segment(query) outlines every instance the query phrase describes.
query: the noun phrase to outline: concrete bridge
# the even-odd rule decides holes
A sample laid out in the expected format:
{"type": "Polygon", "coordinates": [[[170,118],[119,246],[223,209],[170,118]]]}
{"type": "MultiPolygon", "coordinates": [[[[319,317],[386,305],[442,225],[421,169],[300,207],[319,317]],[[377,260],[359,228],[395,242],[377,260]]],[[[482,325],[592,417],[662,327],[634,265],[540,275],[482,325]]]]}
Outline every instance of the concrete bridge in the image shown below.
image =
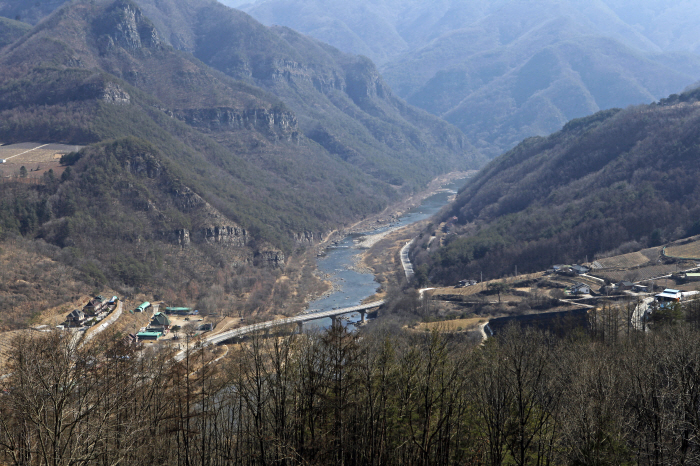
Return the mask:
{"type": "MultiPolygon", "coordinates": [[[[360,313],[362,322],[365,322],[367,311],[373,309],[380,307],[384,304],[383,300],[346,308],[317,312],[310,312],[303,314],[294,317],[263,322],[230,330],[205,338],[202,342],[203,346],[220,344],[226,341],[252,333],[260,331],[266,331],[274,327],[293,324],[297,324],[300,331],[303,329],[303,323],[308,321],[330,317],[335,325],[337,317],[344,314],[355,313],[360,313]]],[[[181,361],[185,356],[185,352],[182,351],[175,356],[176,361],[181,361]]]]}

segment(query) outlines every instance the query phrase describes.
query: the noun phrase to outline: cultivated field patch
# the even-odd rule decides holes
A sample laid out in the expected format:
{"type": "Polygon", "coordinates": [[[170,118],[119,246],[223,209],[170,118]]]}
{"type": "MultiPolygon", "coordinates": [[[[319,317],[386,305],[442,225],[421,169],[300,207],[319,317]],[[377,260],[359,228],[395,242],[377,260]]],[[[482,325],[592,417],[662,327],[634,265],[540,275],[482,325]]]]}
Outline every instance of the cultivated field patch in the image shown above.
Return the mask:
{"type": "Polygon", "coordinates": [[[479,324],[489,321],[487,317],[475,317],[472,318],[449,320],[434,322],[425,322],[421,323],[416,326],[416,330],[437,330],[440,332],[450,332],[474,329],[479,324]]]}
{"type": "Polygon", "coordinates": [[[615,270],[603,271],[595,270],[594,275],[601,278],[607,279],[614,283],[625,280],[635,282],[647,280],[676,272],[676,271],[685,269],[682,264],[661,264],[650,266],[637,268],[632,270],[615,270]]]}
{"type": "Polygon", "coordinates": [[[686,244],[678,245],[673,245],[666,248],[665,252],[666,256],[670,257],[687,259],[691,259],[700,260],[700,241],[695,241],[686,244]]]}
{"type": "Polygon", "coordinates": [[[649,258],[640,252],[631,253],[622,255],[599,259],[593,263],[593,269],[607,269],[628,268],[639,267],[649,262],[649,258]]]}

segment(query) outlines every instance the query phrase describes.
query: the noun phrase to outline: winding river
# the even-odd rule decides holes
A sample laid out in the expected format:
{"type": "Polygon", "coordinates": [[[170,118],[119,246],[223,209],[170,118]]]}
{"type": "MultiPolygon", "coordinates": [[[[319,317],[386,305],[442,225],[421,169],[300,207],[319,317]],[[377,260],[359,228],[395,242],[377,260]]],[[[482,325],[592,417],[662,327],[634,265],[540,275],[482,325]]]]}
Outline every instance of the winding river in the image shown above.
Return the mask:
{"type": "MultiPolygon", "coordinates": [[[[418,206],[408,211],[395,222],[381,228],[363,233],[350,235],[327,248],[325,256],[318,258],[318,270],[328,278],[334,285],[333,291],[329,294],[310,303],[308,312],[350,307],[361,304],[362,301],[376,292],[378,285],[372,273],[361,273],[355,269],[355,264],[365,249],[358,248],[358,242],[363,236],[379,234],[387,231],[407,226],[430,217],[435,214],[448,203],[450,199],[465,182],[464,178],[446,185],[437,193],[427,198],[418,206]]],[[[331,318],[313,320],[304,324],[305,328],[328,328],[331,324],[331,318]]],[[[354,324],[360,320],[359,314],[348,315],[346,320],[341,320],[346,324],[354,324]]]]}

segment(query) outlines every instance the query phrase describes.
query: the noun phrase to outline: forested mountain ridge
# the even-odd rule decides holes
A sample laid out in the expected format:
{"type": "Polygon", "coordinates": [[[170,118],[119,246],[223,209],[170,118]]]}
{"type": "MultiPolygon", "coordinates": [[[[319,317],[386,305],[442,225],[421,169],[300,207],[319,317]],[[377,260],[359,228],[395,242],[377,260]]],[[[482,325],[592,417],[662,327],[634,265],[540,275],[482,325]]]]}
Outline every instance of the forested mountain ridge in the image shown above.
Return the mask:
{"type": "MultiPolygon", "coordinates": [[[[33,185],[4,180],[0,202],[0,234],[3,240],[21,238],[11,251],[37,249],[57,267],[69,267],[74,286],[55,291],[58,297],[108,285],[127,294],[142,291],[211,308],[220,307],[253,314],[275,304],[279,310],[301,305],[312,281],[301,268],[288,271],[296,282],[275,282],[290,255],[322,240],[330,230],[379,210],[444,170],[471,167],[476,161],[458,130],[384,93],[385,108],[373,96],[384,89],[371,64],[315,43],[318,49],[348,65],[347,75],[337,79],[358,86],[372,82],[356,105],[349,97],[330,96],[342,104],[347,116],[330,122],[345,131],[333,139],[310,116],[298,112],[272,93],[256,86],[251,76],[247,83],[209,67],[190,53],[173,48],[139,5],[128,0],[70,2],[0,51],[0,140],[4,143],[35,141],[87,145],[85,149],[64,159],[63,167],[33,185]],[[303,127],[326,135],[334,151],[305,136],[303,127]],[[423,128],[421,117],[427,115],[428,128],[423,128]],[[360,105],[377,112],[370,116],[360,105]],[[303,280],[305,289],[293,288],[303,280]]],[[[280,33],[299,41],[304,39],[290,31],[272,32],[240,12],[242,20],[271,41],[256,48],[254,41],[245,42],[249,53],[263,64],[288,62],[280,33]]],[[[0,291],[0,305],[20,313],[0,325],[16,326],[32,311],[29,291],[5,286],[0,291]]],[[[2,21],[0,30],[18,37],[15,21],[2,21]]],[[[215,32],[230,35],[235,25],[224,21],[215,32]]],[[[230,10],[214,2],[217,9],[230,10]]]]}
{"type": "MultiPolygon", "coordinates": [[[[481,158],[459,130],[428,113],[408,105],[392,93],[371,61],[342,53],[332,47],[285,28],[267,28],[246,14],[226,7],[213,0],[137,0],[137,4],[154,24],[164,43],[192,54],[206,64],[234,78],[264,89],[278,96],[297,116],[301,131],[332,154],[393,185],[404,185],[409,190],[428,180],[432,176],[450,169],[479,165],[481,158]],[[409,169],[411,163],[420,167],[416,170],[409,169]]],[[[5,10],[19,0],[6,0],[5,10]]]]}
{"type": "Polygon", "coordinates": [[[525,2],[503,1],[421,1],[397,2],[392,0],[352,2],[307,0],[261,0],[238,6],[264,23],[285,25],[326,41],[344,51],[364,54],[377,61],[387,82],[396,93],[411,103],[444,118],[461,129],[471,141],[491,157],[511,148],[524,138],[535,135],[543,136],[559,129],[570,119],[582,117],[604,109],[651,102],[683,89],[700,76],[700,57],[691,38],[695,26],[679,12],[697,18],[697,6],[686,4],[679,6],[648,0],[631,6],[629,2],[608,0],[587,1],[569,0],[562,2],[547,0],[525,2]],[[663,19],[662,23],[653,22],[654,14],[663,19]]]}
{"type": "MultiPolygon", "coordinates": [[[[303,232],[305,220],[314,217],[312,205],[305,214],[288,215],[300,201],[317,188],[333,197],[334,181],[340,185],[361,181],[361,173],[326,153],[315,144],[299,140],[296,118],[277,98],[258,89],[230,80],[185,54],[173,50],[162,42],[152,25],[131,2],[113,2],[106,4],[76,3],[47,19],[21,40],[6,49],[0,60],[3,64],[2,123],[0,132],[5,143],[32,140],[87,144],[118,137],[133,136],[158,143],[163,148],[169,148],[167,155],[189,171],[194,182],[217,197],[236,201],[225,210],[235,212],[234,218],[251,229],[271,227],[268,233],[303,232]],[[300,159],[312,160],[327,181],[307,179],[318,174],[307,168],[299,169],[300,159]],[[307,190],[281,197],[264,193],[292,187],[302,182],[307,190]],[[257,192],[258,200],[251,205],[250,194],[257,192]],[[76,116],[68,118],[63,114],[68,111],[76,116]]],[[[392,191],[380,187],[375,191],[380,197],[392,191]]],[[[328,218],[306,225],[320,227],[328,218]]],[[[326,207],[320,206],[320,216],[327,217],[326,207]]],[[[366,199],[368,188],[355,200],[366,199]]],[[[334,212],[346,210],[336,204],[334,212]]]]}
{"type": "Polygon", "coordinates": [[[187,0],[163,2],[138,0],[144,9],[164,31],[178,31],[172,42],[178,42],[204,63],[234,78],[260,87],[278,96],[298,115],[301,132],[331,153],[394,185],[427,181],[428,177],[456,166],[475,165],[479,163],[478,156],[469,142],[456,128],[422,110],[410,106],[395,96],[383,80],[373,63],[365,58],[344,54],[334,48],[286,28],[266,28],[245,13],[225,7],[213,0],[187,0]],[[197,19],[182,27],[177,18],[191,16],[197,19]],[[180,36],[197,38],[195,41],[181,40],[180,36]],[[425,157],[427,147],[431,147],[431,157],[425,157]],[[420,170],[407,169],[410,165],[420,170]]]}
{"type": "Polygon", "coordinates": [[[700,190],[696,184],[700,172],[700,132],[700,93],[696,90],[664,99],[657,104],[604,111],[582,119],[571,121],[560,131],[546,138],[538,137],[525,140],[514,149],[493,161],[462,189],[453,205],[438,219],[444,221],[456,217],[446,228],[441,247],[427,246],[437,226],[426,230],[412,253],[424,279],[442,283],[450,283],[468,277],[497,278],[512,271],[515,265],[520,273],[543,270],[554,264],[580,262],[619,248],[633,250],[698,233],[700,222],[700,190]]]}
{"type": "Polygon", "coordinates": [[[14,42],[31,29],[31,26],[21,22],[1,17],[0,18],[0,49],[14,42]]]}

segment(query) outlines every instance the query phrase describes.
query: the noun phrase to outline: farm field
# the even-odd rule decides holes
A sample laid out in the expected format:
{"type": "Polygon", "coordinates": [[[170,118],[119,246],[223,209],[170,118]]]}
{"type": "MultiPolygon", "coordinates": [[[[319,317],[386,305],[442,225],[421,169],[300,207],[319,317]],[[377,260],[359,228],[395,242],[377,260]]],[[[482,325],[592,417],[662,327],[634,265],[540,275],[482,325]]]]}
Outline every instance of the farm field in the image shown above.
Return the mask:
{"type": "Polygon", "coordinates": [[[544,272],[538,272],[536,273],[520,275],[516,277],[508,277],[503,280],[494,280],[460,288],[448,287],[442,287],[429,291],[430,295],[435,296],[445,295],[460,296],[468,296],[476,294],[487,289],[488,284],[492,282],[498,282],[505,281],[506,283],[519,282],[525,280],[529,280],[538,279],[544,276],[544,272]]]}
{"type": "Polygon", "coordinates": [[[603,271],[597,270],[590,274],[602,278],[607,279],[614,283],[625,280],[636,282],[646,280],[673,273],[677,271],[692,267],[695,264],[662,264],[652,266],[642,267],[631,270],[615,270],[603,271]]]}
{"type": "Polygon", "coordinates": [[[658,256],[661,248],[653,248],[653,249],[605,258],[599,259],[592,263],[592,267],[594,270],[607,269],[632,268],[642,266],[650,261],[649,255],[654,255],[658,256]],[[643,253],[649,251],[647,255],[643,253]]]}
{"type": "Polygon", "coordinates": [[[432,322],[424,322],[417,325],[416,329],[420,331],[431,330],[436,330],[444,332],[450,332],[474,329],[479,324],[487,322],[490,318],[486,317],[473,317],[475,318],[459,319],[442,321],[432,322]]]}
{"type": "Polygon", "coordinates": [[[0,146],[0,159],[6,162],[0,165],[1,176],[17,176],[22,165],[29,171],[29,176],[40,176],[46,171],[53,169],[58,175],[59,162],[62,155],[68,153],[79,150],[81,146],[54,144],[28,143],[22,143],[4,146],[0,146]]]}
{"type": "Polygon", "coordinates": [[[666,256],[674,258],[693,259],[700,260],[700,239],[686,244],[677,245],[673,245],[666,248],[665,252],[666,256]]]}

